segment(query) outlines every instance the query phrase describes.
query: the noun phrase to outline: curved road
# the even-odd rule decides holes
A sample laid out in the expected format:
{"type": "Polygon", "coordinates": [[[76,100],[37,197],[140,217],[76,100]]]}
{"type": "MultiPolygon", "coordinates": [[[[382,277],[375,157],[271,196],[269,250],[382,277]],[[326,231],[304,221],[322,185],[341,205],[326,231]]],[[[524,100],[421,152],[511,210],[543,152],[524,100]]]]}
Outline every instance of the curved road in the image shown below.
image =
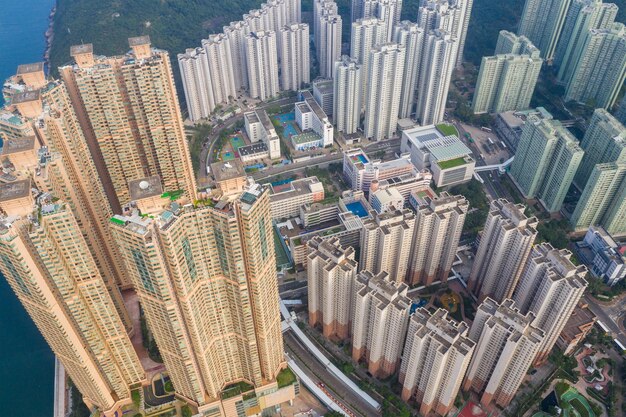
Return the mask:
{"type": "MultiPolygon", "coordinates": [[[[219,129],[215,129],[206,139],[199,157],[200,159],[200,169],[199,176],[200,178],[207,177],[206,167],[208,162],[213,162],[210,157],[213,153],[213,149],[221,132],[226,129],[230,129],[237,123],[243,119],[243,114],[252,109],[242,110],[243,112],[228,119],[219,126],[219,129]]],[[[277,106],[284,107],[291,105],[297,101],[295,97],[288,97],[269,102],[259,104],[255,109],[263,109],[277,106]]]]}

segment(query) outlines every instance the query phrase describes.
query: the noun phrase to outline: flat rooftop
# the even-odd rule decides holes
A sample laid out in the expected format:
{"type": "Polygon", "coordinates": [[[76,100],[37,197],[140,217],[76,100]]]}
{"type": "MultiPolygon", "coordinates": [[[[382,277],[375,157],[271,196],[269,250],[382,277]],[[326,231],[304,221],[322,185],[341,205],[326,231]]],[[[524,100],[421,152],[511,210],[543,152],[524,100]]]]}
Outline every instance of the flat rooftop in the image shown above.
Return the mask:
{"type": "MultiPolygon", "coordinates": [[[[322,120],[328,117],[321,107],[314,98],[310,91],[302,91],[301,94],[303,101],[307,104],[311,111],[313,111],[318,119],[322,120]]],[[[301,103],[296,103],[297,105],[301,103]]]]}
{"type": "Polygon", "coordinates": [[[160,177],[158,176],[152,176],[141,179],[129,181],[129,185],[130,195],[132,200],[138,200],[159,195],[163,193],[160,177]]]}
{"type": "Polygon", "coordinates": [[[296,196],[308,194],[319,191],[315,185],[316,184],[320,184],[321,191],[323,189],[317,177],[312,176],[290,182],[288,187],[279,191],[275,191],[274,187],[270,186],[272,193],[270,196],[270,201],[274,202],[292,198],[296,196]]]}
{"type": "Polygon", "coordinates": [[[38,63],[23,64],[18,66],[17,71],[17,75],[20,75],[30,73],[42,72],[44,69],[44,63],[42,62],[36,62],[38,63]]]}
{"type": "Polygon", "coordinates": [[[310,132],[305,132],[294,136],[293,135],[291,139],[295,145],[302,145],[307,143],[318,142],[322,139],[321,138],[317,133],[308,131],[310,132]]]}
{"type": "Polygon", "coordinates": [[[8,201],[29,196],[31,191],[30,183],[30,179],[25,179],[27,180],[22,180],[4,184],[0,184],[0,202],[8,201]]]}
{"type": "Polygon", "coordinates": [[[225,162],[218,162],[211,164],[211,171],[216,181],[220,182],[240,177],[245,177],[245,171],[243,165],[240,160],[236,159],[231,161],[225,162]]]}
{"type": "Polygon", "coordinates": [[[30,90],[32,91],[27,91],[15,94],[12,98],[11,101],[12,104],[17,104],[34,101],[40,100],[40,90],[30,90]]]}
{"type": "Polygon", "coordinates": [[[93,44],[89,43],[88,44],[74,45],[70,47],[70,56],[73,56],[82,54],[93,53],[93,44]]]}
{"type": "Polygon", "coordinates": [[[324,79],[324,80],[313,81],[313,85],[314,89],[318,90],[320,93],[325,94],[329,94],[333,93],[333,81],[324,79]]]}
{"type": "Polygon", "coordinates": [[[263,125],[267,133],[268,131],[268,134],[270,130],[274,129],[274,127],[270,119],[265,110],[256,110],[255,112],[259,120],[263,125]]]}
{"type": "Polygon", "coordinates": [[[149,45],[151,42],[150,37],[147,35],[143,35],[145,36],[132,37],[128,39],[129,45],[129,46],[134,47],[132,46],[149,45]]]}
{"type": "Polygon", "coordinates": [[[250,124],[259,123],[259,119],[255,111],[251,111],[244,114],[244,116],[248,121],[250,124]]]}
{"type": "Polygon", "coordinates": [[[268,152],[268,148],[264,142],[259,142],[244,146],[238,148],[238,153],[242,156],[247,156],[259,154],[268,152]]]}
{"type": "Polygon", "coordinates": [[[425,149],[437,160],[448,160],[469,155],[473,152],[455,135],[444,136],[434,125],[430,126],[421,126],[410,129],[404,130],[402,134],[406,136],[414,145],[421,149],[425,149]]]}
{"type": "Polygon", "coordinates": [[[27,151],[34,149],[35,139],[35,135],[19,139],[11,139],[5,140],[2,149],[2,155],[7,155],[27,151]]]}

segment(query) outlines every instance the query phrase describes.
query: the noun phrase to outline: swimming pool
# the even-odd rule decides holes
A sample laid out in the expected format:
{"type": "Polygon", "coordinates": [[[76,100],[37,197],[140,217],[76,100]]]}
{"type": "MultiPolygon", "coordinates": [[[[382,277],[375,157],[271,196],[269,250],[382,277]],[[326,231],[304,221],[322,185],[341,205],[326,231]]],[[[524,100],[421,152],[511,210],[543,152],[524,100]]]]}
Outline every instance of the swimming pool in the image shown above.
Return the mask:
{"type": "Polygon", "coordinates": [[[369,162],[365,155],[361,154],[357,155],[355,155],[351,157],[354,162],[356,162],[358,161],[364,164],[368,163],[369,162]]]}
{"type": "Polygon", "coordinates": [[[271,183],[272,187],[275,187],[290,183],[291,182],[295,179],[293,178],[288,178],[288,179],[277,181],[271,183]]]}
{"type": "Polygon", "coordinates": [[[356,201],[351,203],[346,204],[346,208],[351,212],[360,217],[367,217],[367,212],[365,208],[360,201],[356,201]]]}

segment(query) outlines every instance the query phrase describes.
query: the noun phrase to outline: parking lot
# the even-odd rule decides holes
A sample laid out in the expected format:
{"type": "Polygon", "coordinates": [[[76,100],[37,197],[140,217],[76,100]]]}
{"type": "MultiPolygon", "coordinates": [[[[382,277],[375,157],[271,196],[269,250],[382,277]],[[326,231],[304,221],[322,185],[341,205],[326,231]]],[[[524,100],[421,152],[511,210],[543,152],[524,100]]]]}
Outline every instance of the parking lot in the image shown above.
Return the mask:
{"type": "MultiPolygon", "coordinates": [[[[488,132],[469,125],[463,124],[463,128],[470,133],[484,160],[486,165],[490,165],[499,164],[507,160],[512,156],[509,150],[498,137],[494,132],[488,132]]],[[[480,155],[476,155],[478,158],[480,155]]]]}

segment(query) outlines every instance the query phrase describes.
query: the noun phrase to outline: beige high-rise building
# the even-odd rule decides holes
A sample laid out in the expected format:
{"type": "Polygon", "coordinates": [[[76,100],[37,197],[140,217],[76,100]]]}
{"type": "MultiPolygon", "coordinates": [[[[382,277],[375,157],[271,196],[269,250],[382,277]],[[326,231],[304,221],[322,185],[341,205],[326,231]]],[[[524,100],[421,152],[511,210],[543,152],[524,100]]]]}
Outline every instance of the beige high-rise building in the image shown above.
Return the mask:
{"type": "Polygon", "coordinates": [[[399,366],[408,324],[411,301],[407,296],[408,286],[403,283],[392,283],[385,272],[374,274],[368,271],[361,271],[357,276],[355,286],[354,309],[352,325],[352,358],[356,361],[364,360],[368,366],[368,371],[377,378],[385,378],[394,374],[399,366]]]}
{"type": "Polygon", "coordinates": [[[354,258],[356,253],[352,247],[342,247],[338,238],[334,237],[324,241],[319,237],[315,237],[307,243],[309,250],[307,258],[309,324],[313,326],[321,325],[323,334],[327,338],[345,340],[349,338],[353,312],[354,289],[357,272],[357,263],[354,258]]]}
{"type": "Polygon", "coordinates": [[[493,402],[501,407],[506,407],[514,397],[529,369],[544,339],[543,331],[533,325],[534,315],[530,313],[524,315],[519,312],[512,300],[506,299],[500,304],[487,297],[478,309],[469,334],[470,338],[476,343],[473,357],[469,366],[463,386],[464,391],[472,390],[481,396],[481,402],[484,406],[488,406],[493,402]]]}
{"type": "Polygon", "coordinates": [[[438,196],[432,197],[425,193],[418,192],[413,194],[417,205],[413,242],[413,248],[407,279],[408,285],[430,285],[435,281],[446,282],[455,258],[466,215],[469,208],[469,202],[462,196],[453,196],[444,191],[438,196]]]}
{"type": "Polygon", "coordinates": [[[402,358],[399,380],[402,385],[402,400],[407,401],[413,399],[420,404],[420,414],[429,415],[432,411],[443,416],[447,414],[453,406],[464,376],[474,351],[475,344],[468,336],[469,326],[464,322],[457,322],[449,318],[446,310],[438,309],[434,314],[423,308],[418,308],[410,318],[406,341],[402,358]]]}
{"type": "Polygon", "coordinates": [[[70,53],[76,64],[61,67],[59,70],[68,90],[71,101],[90,149],[99,176],[104,179],[105,192],[115,212],[119,212],[119,207],[130,201],[128,182],[150,176],[158,175],[166,192],[182,190],[190,200],[194,200],[196,193],[195,175],[192,167],[168,53],[151,47],[149,36],[129,38],[130,51],[127,55],[112,57],[95,56],[91,44],[73,46],[70,53]]]}
{"type": "Polygon", "coordinates": [[[265,408],[271,399],[261,401],[260,397],[277,388],[276,377],[284,365],[272,225],[268,189],[258,184],[248,183],[239,195],[199,208],[174,203],[166,210],[143,218],[137,213],[126,216],[115,215],[111,220],[112,229],[142,306],[178,396],[197,406],[200,411],[212,416],[231,416],[237,413],[220,394],[231,385],[243,381],[253,386],[259,399],[258,407],[265,408]]]}
{"type": "Polygon", "coordinates": [[[410,209],[394,209],[381,214],[373,212],[373,218],[364,221],[361,243],[361,251],[359,265],[359,271],[365,270],[377,274],[381,272],[386,272],[390,280],[397,282],[404,282],[407,273],[409,261],[412,249],[412,242],[415,223],[415,215],[410,209]]]}
{"type": "Polygon", "coordinates": [[[513,298],[522,315],[531,311],[535,317],[532,325],[544,331],[545,336],[538,351],[535,361],[536,365],[543,363],[547,358],[558,338],[581,298],[587,286],[586,276],[587,268],[583,265],[575,266],[571,260],[572,253],[565,249],[554,249],[548,242],[534,246],[513,298]]]}
{"type": "MultiPolygon", "coordinates": [[[[32,126],[26,131],[35,133],[37,139],[31,136],[34,145],[28,147],[32,154],[25,159],[38,159],[37,150],[41,145],[46,147],[42,152],[50,156],[45,172],[38,169],[37,162],[31,164],[15,161],[23,157],[25,152],[14,152],[8,157],[24,177],[33,177],[42,191],[51,193],[71,207],[101,274],[111,289],[117,284],[126,287],[131,285],[127,280],[108,227],[108,220],[112,213],[103,184],[107,183],[106,178],[99,176],[85,136],[65,85],[61,82],[48,80],[44,90],[34,89],[34,85],[24,85],[25,91],[12,97],[11,107],[23,124],[32,126]]],[[[121,300],[119,305],[121,311],[121,300]]]]}
{"type": "MultiPolygon", "coordinates": [[[[145,374],[126,329],[124,317],[120,316],[115,301],[109,292],[106,280],[100,273],[93,256],[69,204],[61,201],[39,196],[35,204],[31,181],[27,179],[0,185],[0,207],[3,213],[0,229],[0,269],[20,301],[80,392],[89,408],[96,407],[108,417],[121,414],[121,406],[131,404],[131,388],[145,381],[145,374]]],[[[41,169],[45,169],[45,162],[41,161],[41,169]]]]}
{"type": "Polygon", "coordinates": [[[538,220],[534,217],[528,217],[524,214],[525,206],[511,203],[504,199],[498,199],[491,203],[489,213],[483,230],[480,236],[480,242],[468,282],[468,287],[481,300],[490,297],[499,302],[511,297],[516,286],[537,235],[538,220]]]}

